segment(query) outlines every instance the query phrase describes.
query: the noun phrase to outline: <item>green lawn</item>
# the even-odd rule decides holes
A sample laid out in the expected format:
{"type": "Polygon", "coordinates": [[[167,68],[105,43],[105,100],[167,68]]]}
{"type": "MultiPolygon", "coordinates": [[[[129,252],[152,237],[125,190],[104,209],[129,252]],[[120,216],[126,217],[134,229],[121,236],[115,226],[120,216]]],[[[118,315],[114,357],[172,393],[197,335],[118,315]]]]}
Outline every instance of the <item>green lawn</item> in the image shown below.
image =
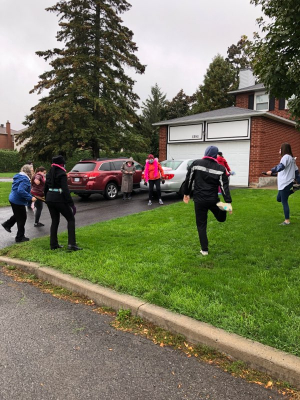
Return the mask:
{"type": "Polygon", "coordinates": [[[16,173],[10,172],[6,172],[4,173],[0,173],[0,178],[13,178],[13,176],[17,173],[15,172],[16,173]]]}
{"type": "MultiPolygon", "coordinates": [[[[150,302],[271,346],[300,356],[300,274],[298,246],[300,227],[300,193],[296,192],[290,199],[291,213],[291,226],[279,226],[284,218],[281,204],[276,202],[276,190],[241,189],[232,191],[234,212],[224,224],[217,223],[211,215],[208,224],[210,254],[206,257],[199,255],[199,243],[194,217],[193,204],[178,203],[137,214],[77,229],[78,244],[83,247],[83,251],[69,253],[63,250],[49,251],[49,237],[37,239],[2,250],[0,254],[38,262],[58,269],[62,271],[141,298],[150,302]]],[[[64,232],[60,237],[60,243],[66,245],[68,236],[64,232]]]]}
{"type": "Polygon", "coordinates": [[[10,192],[11,192],[12,184],[11,182],[0,182],[0,207],[9,206],[10,206],[8,199],[10,192]]]}

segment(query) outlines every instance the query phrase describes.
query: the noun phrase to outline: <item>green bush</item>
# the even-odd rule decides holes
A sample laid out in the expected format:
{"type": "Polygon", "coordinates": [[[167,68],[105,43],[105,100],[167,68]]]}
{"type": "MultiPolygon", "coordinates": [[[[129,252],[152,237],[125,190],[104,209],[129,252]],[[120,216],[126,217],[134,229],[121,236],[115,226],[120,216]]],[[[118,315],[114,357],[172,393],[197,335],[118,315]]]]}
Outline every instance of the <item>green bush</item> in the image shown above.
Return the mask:
{"type": "Polygon", "coordinates": [[[21,166],[25,163],[21,160],[19,153],[17,151],[9,150],[0,150],[0,172],[16,172],[20,171],[21,166]]]}
{"type": "MultiPolygon", "coordinates": [[[[51,160],[40,159],[33,156],[28,156],[26,160],[22,160],[20,155],[17,151],[7,150],[0,150],[0,172],[18,172],[22,166],[26,163],[27,160],[32,160],[35,168],[42,166],[49,170],[51,165],[51,160]]],[[[134,160],[144,165],[148,154],[146,153],[140,153],[118,152],[103,152],[105,151],[99,153],[99,158],[109,157],[133,157],[134,160]]],[[[92,158],[91,152],[88,150],[82,150],[76,149],[71,157],[66,157],[66,167],[67,171],[70,171],[76,163],[82,159],[88,159],[92,158]]]]}

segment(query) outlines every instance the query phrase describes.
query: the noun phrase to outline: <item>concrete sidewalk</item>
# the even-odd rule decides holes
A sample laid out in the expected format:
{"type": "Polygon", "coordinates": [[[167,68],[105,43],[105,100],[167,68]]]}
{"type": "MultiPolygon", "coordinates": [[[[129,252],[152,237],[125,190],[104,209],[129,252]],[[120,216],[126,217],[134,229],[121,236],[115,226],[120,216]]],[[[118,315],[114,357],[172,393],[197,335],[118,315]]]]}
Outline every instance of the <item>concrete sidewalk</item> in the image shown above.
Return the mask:
{"type": "Polygon", "coordinates": [[[91,299],[98,305],[110,307],[116,310],[123,309],[130,309],[133,314],[151,322],[160,327],[174,333],[183,335],[189,341],[193,343],[199,343],[211,347],[236,359],[243,361],[253,368],[267,373],[276,379],[280,379],[289,383],[297,388],[300,388],[300,358],[259,343],[225,331],[183,315],[177,314],[146,302],[133,296],[121,294],[113,290],[93,284],[88,281],[76,278],[48,267],[43,267],[36,263],[19,260],[0,256],[0,262],[17,267],[31,274],[35,275],[40,279],[49,281],[53,284],[81,294],[91,299]]]}

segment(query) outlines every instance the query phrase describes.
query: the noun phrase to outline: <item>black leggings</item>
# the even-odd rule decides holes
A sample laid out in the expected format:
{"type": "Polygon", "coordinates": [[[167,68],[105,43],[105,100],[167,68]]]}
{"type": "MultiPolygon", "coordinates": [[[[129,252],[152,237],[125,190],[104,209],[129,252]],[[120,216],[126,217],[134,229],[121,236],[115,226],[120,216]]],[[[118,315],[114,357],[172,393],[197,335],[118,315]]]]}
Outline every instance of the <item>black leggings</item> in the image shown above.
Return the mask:
{"type": "Polygon", "coordinates": [[[48,207],[52,221],[50,231],[50,248],[54,248],[58,246],[58,242],[57,233],[60,220],[60,214],[64,216],[68,223],[67,225],[68,229],[68,245],[76,245],[75,226],[75,219],[70,205],[63,203],[47,202],[48,207]]]}
{"type": "Polygon", "coordinates": [[[34,204],[36,209],[35,216],[35,223],[38,223],[40,219],[41,213],[43,209],[43,201],[38,199],[37,199],[34,204]]]}
{"type": "Polygon", "coordinates": [[[156,190],[158,198],[160,199],[161,197],[160,183],[160,179],[155,179],[157,180],[149,180],[149,200],[152,200],[153,195],[153,191],[154,185],[156,186],[156,190]]]}
{"type": "Polygon", "coordinates": [[[227,216],[226,211],[221,210],[217,207],[215,203],[207,202],[196,202],[194,203],[196,218],[196,223],[198,231],[201,248],[204,251],[208,251],[207,225],[207,218],[209,209],[213,213],[216,219],[220,222],[225,222],[227,216]]]}
{"type": "Polygon", "coordinates": [[[14,215],[3,224],[8,228],[12,228],[16,222],[17,224],[18,229],[17,233],[16,238],[17,241],[21,239],[25,236],[25,224],[27,219],[27,215],[25,205],[18,205],[10,202],[12,208],[13,214],[14,215]]]}

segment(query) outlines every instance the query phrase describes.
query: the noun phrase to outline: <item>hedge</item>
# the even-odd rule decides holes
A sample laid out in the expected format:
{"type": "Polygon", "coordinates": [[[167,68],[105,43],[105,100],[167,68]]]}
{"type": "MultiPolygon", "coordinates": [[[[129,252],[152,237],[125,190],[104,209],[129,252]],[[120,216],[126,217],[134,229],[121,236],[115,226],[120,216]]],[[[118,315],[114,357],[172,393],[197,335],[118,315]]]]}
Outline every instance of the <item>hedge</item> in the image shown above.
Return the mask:
{"type": "MultiPolygon", "coordinates": [[[[17,151],[7,150],[0,150],[0,173],[7,172],[18,172],[22,166],[27,162],[22,160],[20,155],[17,151]]],[[[99,156],[100,158],[125,157],[133,157],[134,160],[144,165],[147,157],[148,153],[140,153],[118,152],[100,152],[99,156]]],[[[92,159],[91,152],[87,150],[75,150],[72,156],[66,158],[66,168],[69,172],[79,160],[84,159],[92,159]]],[[[51,160],[42,160],[37,158],[31,157],[35,168],[42,166],[49,170],[51,165],[51,160]]]]}

